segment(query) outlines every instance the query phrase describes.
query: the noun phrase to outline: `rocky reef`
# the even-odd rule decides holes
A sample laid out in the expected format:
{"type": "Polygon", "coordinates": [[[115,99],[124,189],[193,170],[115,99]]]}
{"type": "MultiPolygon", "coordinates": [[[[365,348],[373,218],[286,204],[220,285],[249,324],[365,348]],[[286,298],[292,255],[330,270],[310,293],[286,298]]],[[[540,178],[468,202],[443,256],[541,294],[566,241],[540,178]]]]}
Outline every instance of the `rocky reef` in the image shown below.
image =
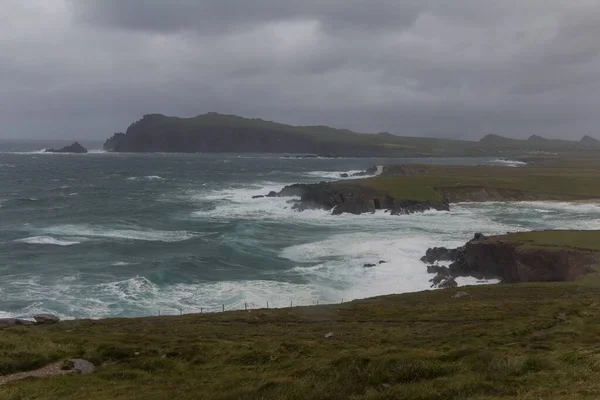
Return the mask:
{"type": "Polygon", "coordinates": [[[45,150],[45,152],[56,153],[79,153],[83,154],[88,152],[87,149],[77,142],[74,142],[74,143],[68,146],[58,149],[53,149],[53,148],[45,150]]]}
{"type": "Polygon", "coordinates": [[[481,279],[498,279],[505,283],[532,282],[550,282],[571,281],[584,274],[591,272],[593,266],[597,264],[600,256],[597,252],[574,248],[536,245],[525,243],[502,236],[487,237],[479,233],[464,246],[454,249],[449,249],[442,247],[429,248],[421,260],[429,265],[427,271],[437,276],[431,280],[434,286],[440,287],[440,284],[461,276],[469,276],[481,279]],[[447,267],[437,264],[439,262],[451,262],[447,267]]]}
{"type": "Polygon", "coordinates": [[[385,210],[394,215],[408,214],[430,210],[448,211],[450,205],[446,202],[422,201],[398,199],[383,191],[354,182],[322,182],[315,184],[295,184],[287,186],[277,193],[273,192],[268,194],[269,197],[299,197],[299,199],[292,199],[293,208],[299,211],[310,209],[320,209],[331,210],[332,214],[337,215],[345,213],[355,214],[372,213],[378,210],[385,210]]]}

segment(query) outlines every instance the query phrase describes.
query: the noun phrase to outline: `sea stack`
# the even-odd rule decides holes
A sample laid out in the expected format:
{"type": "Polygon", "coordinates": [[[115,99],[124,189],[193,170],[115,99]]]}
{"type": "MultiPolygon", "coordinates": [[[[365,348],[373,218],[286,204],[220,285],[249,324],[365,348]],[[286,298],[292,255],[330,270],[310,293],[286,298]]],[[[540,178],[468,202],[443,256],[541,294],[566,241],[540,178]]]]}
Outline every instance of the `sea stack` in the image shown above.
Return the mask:
{"type": "Polygon", "coordinates": [[[74,142],[74,143],[68,146],[58,149],[47,149],[46,152],[55,153],[88,153],[87,149],[77,142],[74,142]]]}

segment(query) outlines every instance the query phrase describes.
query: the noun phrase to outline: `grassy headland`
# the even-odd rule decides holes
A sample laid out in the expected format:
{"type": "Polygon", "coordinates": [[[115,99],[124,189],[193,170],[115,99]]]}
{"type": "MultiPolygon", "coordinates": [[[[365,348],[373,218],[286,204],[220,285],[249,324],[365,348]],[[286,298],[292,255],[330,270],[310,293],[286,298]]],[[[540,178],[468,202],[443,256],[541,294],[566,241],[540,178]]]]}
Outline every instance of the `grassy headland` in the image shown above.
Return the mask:
{"type": "Polygon", "coordinates": [[[327,156],[354,156],[361,157],[384,156],[427,156],[440,157],[463,156],[534,156],[573,153],[579,156],[586,155],[596,156],[600,151],[600,142],[590,137],[585,137],[580,141],[550,140],[535,136],[525,140],[510,139],[499,136],[489,135],[478,141],[473,141],[426,137],[399,136],[384,132],[376,134],[366,134],[325,126],[295,126],[259,119],[213,113],[208,113],[189,118],[170,117],[159,114],[149,114],[130,125],[125,133],[117,133],[106,141],[104,150],[120,152],[166,152],[245,153],[249,152],[264,153],[309,153],[327,156]]]}
{"type": "MultiPolygon", "coordinates": [[[[481,188],[489,190],[500,190],[520,192],[525,199],[552,200],[571,200],[600,199],[600,164],[591,162],[581,165],[565,166],[559,162],[549,165],[534,165],[516,168],[484,166],[388,166],[384,171],[384,175],[368,179],[338,182],[338,186],[351,184],[373,188],[388,194],[397,199],[424,201],[442,201],[446,192],[458,194],[457,201],[469,201],[468,192],[474,188],[481,188]],[[466,194],[466,198],[460,199],[461,190],[466,194]]],[[[509,196],[508,200],[514,200],[509,196]]]]}

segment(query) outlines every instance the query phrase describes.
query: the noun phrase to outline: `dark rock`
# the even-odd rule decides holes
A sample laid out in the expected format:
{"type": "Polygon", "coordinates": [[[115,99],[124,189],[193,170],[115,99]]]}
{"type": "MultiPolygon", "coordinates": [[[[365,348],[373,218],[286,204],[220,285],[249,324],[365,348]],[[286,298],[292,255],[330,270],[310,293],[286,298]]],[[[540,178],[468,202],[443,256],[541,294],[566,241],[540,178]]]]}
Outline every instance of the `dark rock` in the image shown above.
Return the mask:
{"type": "Polygon", "coordinates": [[[263,195],[256,195],[251,197],[253,198],[251,199],[255,199],[264,198],[267,196],[263,195]]]}
{"type": "Polygon", "coordinates": [[[364,171],[359,172],[352,174],[353,177],[372,176],[376,175],[378,171],[378,166],[374,165],[374,166],[368,168],[364,171]]]}
{"type": "Polygon", "coordinates": [[[433,263],[437,261],[455,261],[458,252],[457,249],[448,249],[444,247],[432,247],[434,248],[429,248],[426,252],[425,256],[421,258],[421,261],[428,263],[433,263]]]}
{"type": "Polygon", "coordinates": [[[346,173],[343,173],[339,175],[341,176],[339,177],[343,178],[347,178],[350,176],[346,173]]]}
{"type": "Polygon", "coordinates": [[[47,149],[46,152],[55,153],[88,153],[87,149],[77,142],[74,143],[60,149],[47,149]]]}
{"type": "Polygon", "coordinates": [[[431,284],[432,283],[431,287],[438,287],[439,284],[445,280],[449,278],[449,276],[444,274],[439,274],[430,280],[431,284]]]}
{"type": "Polygon", "coordinates": [[[362,266],[365,268],[371,268],[376,266],[376,264],[366,263],[362,266]]]}
{"type": "Polygon", "coordinates": [[[442,289],[454,288],[459,286],[458,285],[454,278],[451,277],[444,280],[436,286],[439,288],[442,289]]]}
{"type": "Polygon", "coordinates": [[[427,272],[431,274],[440,274],[446,276],[450,276],[450,270],[448,267],[437,265],[431,265],[427,267],[427,272]]]}
{"type": "Polygon", "coordinates": [[[39,324],[54,324],[59,322],[60,321],[59,317],[56,316],[51,314],[38,314],[33,316],[34,320],[39,324]]]}
{"type": "Polygon", "coordinates": [[[378,263],[379,265],[384,264],[388,263],[386,262],[388,261],[380,260],[378,263]]]}
{"type": "Polygon", "coordinates": [[[278,196],[277,192],[273,191],[271,191],[265,196],[268,197],[276,197],[278,196]]]}
{"type": "Polygon", "coordinates": [[[449,211],[449,204],[442,202],[425,202],[406,200],[398,200],[393,197],[374,188],[350,181],[340,181],[338,182],[322,182],[315,184],[293,184],[285,187],[276,195],[282,197],[301,197],[295,203],[294,209],[300,211],[308,209],[321,209],[330,210],[334,216],[345,213],[355,214],[372,213],[378,210],[389,210],[392,215],[400,215],[426,211],[432,209],[449,211]]]}

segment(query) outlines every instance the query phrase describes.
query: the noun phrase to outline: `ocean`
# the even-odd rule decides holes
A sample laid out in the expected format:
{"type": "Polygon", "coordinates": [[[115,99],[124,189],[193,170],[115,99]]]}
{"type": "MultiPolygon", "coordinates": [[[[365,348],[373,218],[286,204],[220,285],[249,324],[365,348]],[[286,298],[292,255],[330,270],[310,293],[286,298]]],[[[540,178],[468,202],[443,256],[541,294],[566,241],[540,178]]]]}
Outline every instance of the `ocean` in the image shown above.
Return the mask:
{"type": "MultiPolygon", "coordinates": [[[[535,229],[600,229],[600,207],[595,205],[548,202],[454,204],[451,212],[430,212],[405,216],[391,216],[380,211],[374,214],[333,216],[325,211],[294,211],[286,198],[251,198],[293,183],[340,179],[340,173],[363,170],[373,165],[408,163],[460,165],[520,165],[512,161],[481,158],[348,159],[302,159],[282,155],[192,154],[110,154],[98,150],[82,155],[41,153],[42,142],[0,143],[0,317],[25,317],[46,311],[64,318],[130,317],[253,308],[332,303],[380,295],[426,290],[431,287],[425,265],[419,260],[429,246],[460,246],[476,232],[492,234],[535,229]],[[371,268],[363,268],[364,263],[386,262],[371,268]]],[[[460,285],[492,283],[465,278],[459,280],[460,285]]]]}

